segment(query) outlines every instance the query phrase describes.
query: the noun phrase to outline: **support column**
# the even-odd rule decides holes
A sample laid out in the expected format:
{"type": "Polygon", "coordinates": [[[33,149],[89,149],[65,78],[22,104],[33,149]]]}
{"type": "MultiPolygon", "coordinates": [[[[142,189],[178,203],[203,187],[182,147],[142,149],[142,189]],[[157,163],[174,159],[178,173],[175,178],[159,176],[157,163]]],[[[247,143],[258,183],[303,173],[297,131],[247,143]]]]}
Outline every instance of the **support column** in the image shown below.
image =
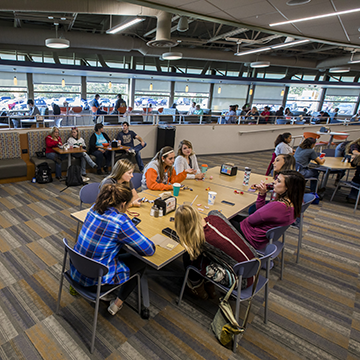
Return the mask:
{"type": "Polygon", "coordinates": [[[28,99],[34,99],[34,93],[33,78],[33,74],[31,73],[27,73],[27,95],[28,99]]]}
{"type": "Polygon", "coordinates": [[[128,106],[134,108],[135,90],[135,80],[134,78],[130,78],[128,82],[128,106]]]}
{"type": "Polygon", "coordinates": [[[86,101],[87,97],[87,77],[85,76],[81,76],[81,99],[85,99],[86,101]]]}
{"type": "Polygon", "coordinates": [[[289,86],[285,86],[284,91],[284,93],[282,101],[282,107],[284,107],[285,109],[286,105],[287,99],[289,91],[289,86]]]}

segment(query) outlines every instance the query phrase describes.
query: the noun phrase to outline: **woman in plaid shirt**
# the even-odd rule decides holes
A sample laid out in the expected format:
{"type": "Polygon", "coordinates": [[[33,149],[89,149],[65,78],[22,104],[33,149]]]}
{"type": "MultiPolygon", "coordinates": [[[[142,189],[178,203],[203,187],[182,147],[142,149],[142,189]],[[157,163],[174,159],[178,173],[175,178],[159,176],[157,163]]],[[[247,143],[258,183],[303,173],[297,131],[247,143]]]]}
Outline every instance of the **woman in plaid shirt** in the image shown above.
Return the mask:
{"type": "MultiPolygon", "coordinates": [[[[74,249],[81,254],[100,262],[109,267],[109,272],[102,279],[102,284],[101,291],[107,291],[116,285],[123,283],[129,279],[129,277],[138,272],[143,273],[145,269],[145,265],[143,261],[129,254],[121,251],[124,244],[130,246],[138,253],[145,256],[150,256],[154,254],[155,248],[153,242],[140,233],[130,219],[125,213],[131,202],[133,196],[129,187],[121,184],[111,184],[103,187],[95,203],[89,211],[87,215],[74,249]]],[[[108,311],[114,316],[122,307],[124,302],[136,285],[136,279],[134,278],[126,283],[117,290],[117,298],[111,301],[108,311]]],[[[91,290],[96,291],[97,283],[96,279],[86,277],[77,271],[75,267],[71,265],[71,275],[73,279],[83,286],[87,287],[91,290]]]]}

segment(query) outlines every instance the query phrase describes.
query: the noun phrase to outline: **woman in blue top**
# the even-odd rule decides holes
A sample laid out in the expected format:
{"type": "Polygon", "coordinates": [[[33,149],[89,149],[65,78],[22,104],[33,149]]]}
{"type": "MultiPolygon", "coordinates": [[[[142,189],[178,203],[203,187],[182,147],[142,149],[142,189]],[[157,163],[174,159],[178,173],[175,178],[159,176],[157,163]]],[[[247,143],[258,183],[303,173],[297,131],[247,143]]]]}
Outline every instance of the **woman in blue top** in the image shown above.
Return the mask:
{"type": "MultiPolygon", "coordinates": [[[[95,260],[109,267],[109,272],[102,279],[101,291],[105,292],[117,285],[127,282],[115,291],[117,298],[111,301],[108,311],[114,316],[122,307],[124,302],[136,285],[136,279],[134,278],[128,281],[129,277],[139,272],[142,274],[145,269],[145,263],[141,260],[128,253],[121,252],[123,246],[127,245],[131,247],[138,253],[145,256],[150,256],[154,254],[155,248],[153,242],[140,233],[130,219],[125,213],[130,205],[133,196],[130,188],[124,185],[114,184],[108,184],[103,187],[97,198],[96,202],[89,211],[87,215],[75,246],[74,250],[87,257],[95,260]]],[[[71,265],[71,277],[82,286],[88,287],[90,291],[96,291],[97,287],[97,280],[93,278],[88,278],[77,271],[75,267],[71,265]]]]}
{"type": "Polygon", "coordinates": [[[102,143],[110,143],[110,139],[108,135],[102,131],[104,127],[102,123],[97,123],[94,128],[95,133],[90,137],[89,148],[89,154],[96,156],[97,172],[100,176],[102,173],[101,169],[103,162],[105,156],[105,165],[103,169],[106,174],[108,174],[108,168],[111,163],[111,155],[110,151],[104,149],[102,143]]]}

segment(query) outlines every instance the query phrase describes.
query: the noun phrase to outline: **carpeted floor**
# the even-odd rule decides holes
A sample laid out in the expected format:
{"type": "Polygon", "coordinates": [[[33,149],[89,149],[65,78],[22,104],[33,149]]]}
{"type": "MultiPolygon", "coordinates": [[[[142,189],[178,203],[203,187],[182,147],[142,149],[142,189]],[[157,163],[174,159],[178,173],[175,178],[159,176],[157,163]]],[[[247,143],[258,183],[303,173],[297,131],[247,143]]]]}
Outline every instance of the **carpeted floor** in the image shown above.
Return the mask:
{"type": "MultiPolygon", "coordinates": [[[[290,229],[287,234],[284,279],[279,281],[279,263],[271,272],[268,325],[263,323],[263,293],[255,298],[248,327],[235,354],[220,345],[210,330],[210,323],[217,310],[217,301],[202,302],[186,294],[180,308],[176,304],[182,279],[174,277],[154,277],[149,279],[151,320],[142,320],[135,310],[136,302],[135,294],[115,317],[108,315],[106,303],[101,303],[94,354],[89,353],[90,336],[93,317],[93,306],[81,298],[70,296],[66,282],[62,296],[61,315],[54,315],[63,253],[62,238],[66,237],[73,245],[77,224],[69,215],[79,208],[79,187],[73,187],[59,193],[65,186],[57,181],[44,185],[27,182],[0,185],[0,359],[7,359],[182,359],[356,359],[360,359],[360,292],[359,279],[360,235],[359,212],[353,215],[353,206],[345,202],[346,192],[341,190],[330,204],[329,199],[334,187],[330,179],[324,201],[317,205],[311,205],[305,215],[304,236],[299,265],[295,263],[298,230],[290,229]]],[[[248,165],[255,172],[264,173],[271,156],[271,151],[252,154],[212,156],[199,156],[199,162],[213,166],[230,161],[242,168],[248,165]]],[[[170,265],[169,270],[182,270],[181,260],[170,265]]],[[[91,181],[100,181],[100,176],[90,174],[91,181]]]]}

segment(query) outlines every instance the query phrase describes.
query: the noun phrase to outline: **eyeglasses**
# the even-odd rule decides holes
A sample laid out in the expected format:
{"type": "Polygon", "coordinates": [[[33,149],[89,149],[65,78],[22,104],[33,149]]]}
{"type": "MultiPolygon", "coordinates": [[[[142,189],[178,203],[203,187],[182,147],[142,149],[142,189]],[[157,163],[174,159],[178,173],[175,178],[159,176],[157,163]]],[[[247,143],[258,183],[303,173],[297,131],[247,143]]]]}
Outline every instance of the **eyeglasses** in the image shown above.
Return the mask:
{"type": "Polygon", "coordinates": [[[72,127],[71,130],[78,130],[77,127],[72,127]]]}

